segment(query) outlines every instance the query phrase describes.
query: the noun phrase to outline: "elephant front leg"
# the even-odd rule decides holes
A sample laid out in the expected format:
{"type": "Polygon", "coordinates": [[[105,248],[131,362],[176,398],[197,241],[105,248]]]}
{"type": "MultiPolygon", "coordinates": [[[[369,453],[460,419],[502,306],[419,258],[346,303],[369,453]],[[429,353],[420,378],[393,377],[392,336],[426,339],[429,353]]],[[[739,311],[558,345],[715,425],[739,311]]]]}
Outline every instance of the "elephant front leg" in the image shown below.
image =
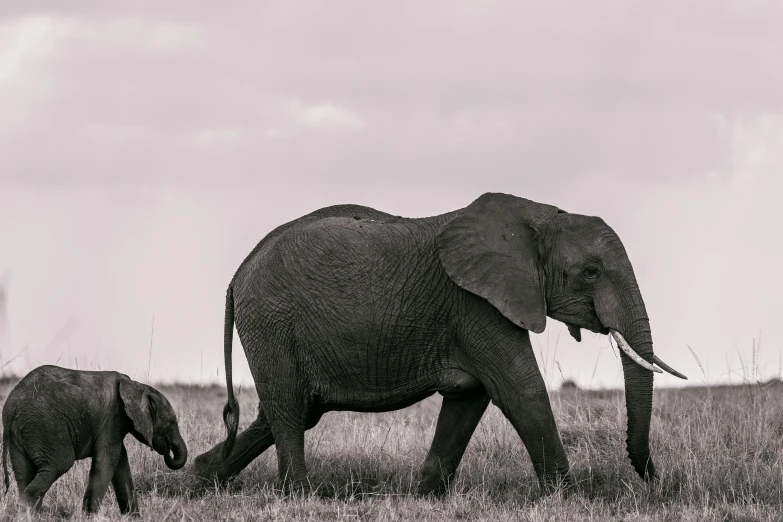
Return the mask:
{"type": "Polygon", "coordinates": [[[440,495],[446,492],[449,483],[453,478],[472,435],[481,419],[490,400],[484,389],[467,395],[444,396],[431,448],[422,467],[421,478],[418,488],[417,493],[423,495],[431,494],[440,495]]]}
{"type": "Polygon", "coordinates": [[[118,464],[111,481],[119,507],[120,513],[124,514],[139,515],[138,501],[134,487],[126,449],[122,443],[118,464]]]}
{"type": "Polygon", "coordinates": [[[119,463],[121,451],[120,450],[121,445],[108,445],[96,443],[96,448],[92,458],[87,487],[83,500],[82,509],[88,513],[95,513],[98,511],[119,463]]]}
{"type": "MultiPolygon", "coordinates": [[[[482,382],[493,402],[511,422],[526,447],[543,491],[550,492],[560,484],[571,485],[569,465],[557,428],[545,384],[534,355],[527,331],[515,328],[511,331],[497,332],[503,334],[494,336],[491,343],[484,339],[474,348],[473,355],[475,374],[482,382]]],[[[509,322],[509,329],[514,326],[509,322]]]]}
{"type": "Polygon", "coordinates": [[[542,378],[540,383],[530,384],[510,392],[501,392],[493,395],[493,401],[510,421],[519,435],[526,448],[531,459],[542,490],[548,493],[562,485],[569,487],[572,483],[568,461],[555,422],[545,385],[542,378]]]}

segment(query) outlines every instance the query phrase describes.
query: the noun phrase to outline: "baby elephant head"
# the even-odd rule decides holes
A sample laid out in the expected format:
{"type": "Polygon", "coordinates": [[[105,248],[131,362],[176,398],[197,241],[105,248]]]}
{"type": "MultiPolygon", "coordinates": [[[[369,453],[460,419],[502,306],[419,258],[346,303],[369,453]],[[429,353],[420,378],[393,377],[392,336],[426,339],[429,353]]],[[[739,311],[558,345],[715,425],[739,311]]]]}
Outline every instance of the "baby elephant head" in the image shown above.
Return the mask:
{"type": "Polygon", "coordinates": [[[176,416],[171,405],[164,395],[152,387],[127,379],[122,379],[119,385],[119,393],[124,406],[125,413],[132,423],[131,433],[141,442],[149,446],[164,457],[165,464],[171,469],[176,470],[183,467],[187,459],[187,447],[179,431],[176,416]]]}

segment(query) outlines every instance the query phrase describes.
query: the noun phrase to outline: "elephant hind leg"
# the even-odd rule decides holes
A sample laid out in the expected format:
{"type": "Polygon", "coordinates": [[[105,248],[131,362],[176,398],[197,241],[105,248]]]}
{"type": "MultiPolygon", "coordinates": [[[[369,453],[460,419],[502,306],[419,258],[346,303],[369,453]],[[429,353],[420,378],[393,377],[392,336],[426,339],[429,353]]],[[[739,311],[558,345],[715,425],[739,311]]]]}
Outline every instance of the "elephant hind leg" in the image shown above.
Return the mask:
{"type": "Polygon", "coordinates": [[[310,490],[304,453],[304,435],[309,418],[308,405],[305,397],[291,395],[264,402],[264,409],[270,421],[272,433],[274,437],[277,455],[279,480],[284,491],[298,491],[306,493],[310,490]]]}
{"type": "Polygon", "coordinates": [[[27,451],[25,447],[40,448],[45,444],[36,437],[30,437],[25,441],[24,446],[15,439],[10,448],[10,455],[18,490],[18,503],[33,512],[39,511],[42,505],[44,496],[56,480],[73,466],[75,459],[70,446],[64,451],[56,446],[45,446],[44,453],[27,451]]]}
{"type": "MultiPolygon", "coordinates": [[[[196,475],[211,482],[216,479],[219,484],[224,484],[237,475],[272,445],[275,441],[270,424],[261,404],[259,404],[258,416],[247,428],[238,434],[234,448],[228,458],[224,460],[222,456],[222,441],[207,452],[197,457],[194,462],[194,470],[196,475]]],[[[326,410],[317,407],[312,409],[307,419],[305,429],[310,429],[316,425],[326,410]]]]}
{"type": "Polygon", "coordinates": [[[288,350],[279,350],[276,358],[269,358],[276,362],[265,369],[267,373],[256,381],[262,407],[270,426],[276,448],[279,480],[284,491],[310,491],[304,453],[304,431],[316,422],[320,416],[313,404],[313,400],[300,377],[296,362],[288,350]]]}
{"type": "Polygon", "coordinates": [[[224,463],[224,469],[222,474],[227,478],[235,476],[266,450],[275,442],[269,422],[263,410],[259,407],[258,417],[244,430],[238,435],[233,451],[224,463]]]}
{"type": "Polygon", "coordinates": [[[438,496],[446,492],[449,483],[453,478],[469,442],[489,403],[490,398],[482,388],[481,390],[459,395],[445,395],[437,423],[436,430],[430,450],[422,467],[421,478],[417,491],[421,495],[433,494],[438,496]]]}
{"type": "Polygon", "coordinates": [[[70,466],[64,470],[48,467],[43,467],[38,470],[34,478],[25,488],[23,492],[20,491],[19,502],[33,512],[37,512],[41,508],[44,497],[54,482],[70,468],[70,466]]]}
{"type": "Polygon", "coordinates": [[[269,422],[263,409],[259,407],[258,416],[247,428],[239,433],[235,442],[235,446],[229,456],[224,460],[222,454],[222,449],[224,442],[220,442],[207,452],[197,457],[194,462],[194,472],[200,477],[211,481],[216,480],[220,484],[224,484],[237,475],[274,443],[274,439],[269,422]]]}
{"type": "Polygon", "coordinates": [[[12,442],[9,450],[12,468],[16,481],[18,490],[20,497],[26,488],[34,478],[38,472],[38,468],[22,449],[17,446],[12,442]]]}

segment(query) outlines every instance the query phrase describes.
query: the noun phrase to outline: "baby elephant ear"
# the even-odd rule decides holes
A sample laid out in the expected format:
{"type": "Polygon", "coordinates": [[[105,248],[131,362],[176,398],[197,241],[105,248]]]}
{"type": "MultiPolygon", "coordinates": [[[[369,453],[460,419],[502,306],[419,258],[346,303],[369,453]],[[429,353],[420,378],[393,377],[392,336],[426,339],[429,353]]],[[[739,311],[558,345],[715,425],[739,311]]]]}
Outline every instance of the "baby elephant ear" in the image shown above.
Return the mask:
{"type": "Polygon", "coordinates": [[[452,280],[462,288],[484,298],[515,324],[535,333],[541,333],[546,327],[546,306],[543,273],[539,258],[538,229],[552,216],[557,214],[558,208],[505,194],[487,193],[478,198],[444,226],[436,238],[441,263],[452,280]]]}
{"type": "Polygon", "coordinates": [[[153,429],[153,406],[150,402],[150,395],[143,385],[129,379],[121,379],[119,386],[119,392],[126,414],[131,420],[136,431],[143,436],[148,445],[152,445],[153,429]]]}

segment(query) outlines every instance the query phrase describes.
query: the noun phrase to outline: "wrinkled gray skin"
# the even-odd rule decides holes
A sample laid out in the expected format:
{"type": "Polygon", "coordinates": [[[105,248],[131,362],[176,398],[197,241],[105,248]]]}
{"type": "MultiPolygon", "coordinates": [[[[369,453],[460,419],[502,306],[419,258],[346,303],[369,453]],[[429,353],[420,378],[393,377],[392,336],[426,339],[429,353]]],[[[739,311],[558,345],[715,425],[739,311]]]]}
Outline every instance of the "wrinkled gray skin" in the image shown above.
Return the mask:
{"type": "MultiPolygon", "coordinates": [[[[260,242],[237,270],[227,292],[224,346],[229,400],[224,410],[228,439],[195,459],[194,473],[211,480],[225,481],[234,476],[272,444],[276,444],[280,478],[286,487],[308,489],[304,454],[304,433],[327,411],[342,410],[380,412],[403,408],[437,392],[444,398],[431,448],[423,465],[418,493],[442,493],[453,477],[472,434],[490,401],[501,409],[525,444],[542,487],[547,491],[560,482],[571,483],[568,460],[561,443],[544,382],[532,350],[528,331],[543,332],[547,315],[568,325],[572,335],[580,341],[580,328],[605,334],[611,329],[619,331],[642,358],[652,363],[653,349],[648,318],[632,266],[617,234],[600,218],[567,213],[555,207],[504,194],[485,194],[463,209],[443,215],[417,219],[402,218],[357,205],[327,207],[277,228],[260,242]],[[258,418],[236,438],[239,410],[233,394],[231,375],[231,342],[234,319],[260,398],[258,418]]],[[[622,354],[628,415],[627,450],[633,467],[647,481],[656,477],[648,443],[654,375],[622,354]]]]}
{"type": "Polygon", "coordinates": [[[179,432],[175,413],[163,394],[151,387],[132,380],[126,375],[111,371],[80,371],[45,365],[35,369],[22,378],[10,393],[3,408],[3,465],[6,491],[9,481],[6,458],[9,453],[22,505],[35,511],[40,509],[44,496],[54,482],[71,468],[76,460],[93,458],[87,487],[83,500],[83,509],[89,513],[97,512],[110,483],[114,489],[121,512],[137,515],[139,511],[123,437],[128,433],[163,456],[167,466],[172,469],[180,469],[187,460],[187,447],[179,432]]]}

